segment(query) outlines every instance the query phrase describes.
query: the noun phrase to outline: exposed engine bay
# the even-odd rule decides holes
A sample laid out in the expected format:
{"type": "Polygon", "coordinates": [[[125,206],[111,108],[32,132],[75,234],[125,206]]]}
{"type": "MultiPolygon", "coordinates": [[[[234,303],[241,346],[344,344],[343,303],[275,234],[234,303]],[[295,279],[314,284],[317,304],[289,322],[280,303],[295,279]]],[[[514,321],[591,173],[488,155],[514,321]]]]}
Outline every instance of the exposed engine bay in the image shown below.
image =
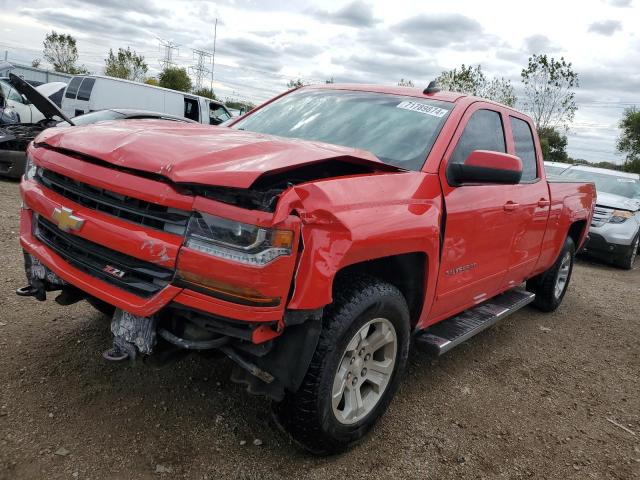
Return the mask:
{"type": "Polygon", "coordinates": [[[44,119],[37,123],[23,124],[19,123],[13,124],[5,124],[0,127],[0,150],[25,151],[28,145],[39,133],[48,128],[55,126],[59,122],[56,120],[44,119]]]}

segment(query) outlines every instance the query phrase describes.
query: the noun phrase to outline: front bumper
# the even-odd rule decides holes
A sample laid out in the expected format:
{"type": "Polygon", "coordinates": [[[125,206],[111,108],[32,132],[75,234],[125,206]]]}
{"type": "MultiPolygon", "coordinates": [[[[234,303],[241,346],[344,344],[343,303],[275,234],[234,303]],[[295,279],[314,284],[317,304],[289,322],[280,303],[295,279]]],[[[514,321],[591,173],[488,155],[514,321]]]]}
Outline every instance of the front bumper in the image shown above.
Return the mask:
{"type": "Polygon", "coordinates": [[[610,222],[598,227],[592,225],[589,230],[589,237],[594,236],[598,238],[593,244],[592,248],[600,250],[610,251],[609,244],[614,248],[619,247],[629,247],[634,240],[638,232],[639,226],[639,220],[635,216],[622,223],[616,224],[610,222]]]}
{"type": "MultiPolygon", "coordinates": [[[[82,206],[46,188],[34,181],[22,181],[21,192],[25,208],[21,211],[20,230],[20,242],[24,250],[38,259],[48,268],[63,280],[92,296],[137,316],[146,317],[156,314],[171,304],[182,306],[234,321],[284,325],[284,314],[295,267],[296,256],[281,257],[262,267],[243,265],[206,255],[183,247],[183,237],[143,226],[82,206]],[[277,306],[257,306],[245,305],[222,299],[171,282],[153,296],[143,297],[133,294],[78,268],[46,245],[34,235],[34,214],[55,224],[53,213],[56,208],[68,208],[85,220],[81,229],[72,233],[74,237],[111,249],[115,252],[179,272],[184,271],[203,277],[212,277],[227,284],[251,287],[266,297],[276,297],[281,300],[277,306]]],[[[52,157],[54,152],[46,152],[36,159],[39,166],[118,193],[131,196],[135,186],[135,197],[162,204],[174,195],[176,208],[193,209],[223,216],[247,223],[253,222],[267,226],[271,218],[256,218],[256,214],[198,197],[192,198],[177,195],[164,184],[83,162],[78,159],[64,156],[64,163],[52,157]]],[[[264,329],[253,339],[254,343],[271,339],[277,334],[270,328],[264,329]]],[[[299,235],[299,219],[290,216],[283,224],[299,235]]]]}

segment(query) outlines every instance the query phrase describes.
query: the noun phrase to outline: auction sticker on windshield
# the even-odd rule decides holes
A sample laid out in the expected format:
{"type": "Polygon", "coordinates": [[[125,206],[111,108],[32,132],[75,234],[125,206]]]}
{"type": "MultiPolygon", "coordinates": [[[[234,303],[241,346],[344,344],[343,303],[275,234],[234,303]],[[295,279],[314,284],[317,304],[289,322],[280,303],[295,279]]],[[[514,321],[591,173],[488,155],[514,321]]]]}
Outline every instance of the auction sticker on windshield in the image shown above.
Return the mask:
{"type": "Polygon", "coordinates": [[[434,116],[440,118],[445,116],[449,112],[445,109],[428,105],[422,103],[410,101],[403,101],[397,105],[397,108],[400,108],[413,111],[424,114],[434,116]]]}

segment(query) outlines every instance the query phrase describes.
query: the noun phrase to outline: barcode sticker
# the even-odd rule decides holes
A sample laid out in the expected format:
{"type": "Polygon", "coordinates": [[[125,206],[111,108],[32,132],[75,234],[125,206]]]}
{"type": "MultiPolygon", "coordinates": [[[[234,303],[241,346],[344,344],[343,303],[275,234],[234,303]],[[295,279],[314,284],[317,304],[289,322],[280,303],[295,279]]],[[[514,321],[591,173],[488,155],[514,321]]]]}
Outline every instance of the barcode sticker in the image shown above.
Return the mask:
{"type": "Polygon", "coordinates": [[[424,114],[440,118],[444,117],[448,111],[445,109],[433,106],[427,105],[422,103],[411,101],[403,101],[397,105],[397,108],[400,108],[424,114]]]}

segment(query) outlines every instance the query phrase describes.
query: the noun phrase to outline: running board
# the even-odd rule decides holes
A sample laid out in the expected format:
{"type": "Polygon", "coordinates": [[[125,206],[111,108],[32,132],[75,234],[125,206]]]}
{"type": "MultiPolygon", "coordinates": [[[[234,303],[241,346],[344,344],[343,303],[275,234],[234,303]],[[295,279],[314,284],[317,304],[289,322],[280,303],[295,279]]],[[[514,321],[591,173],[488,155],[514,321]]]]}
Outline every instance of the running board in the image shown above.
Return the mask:
{"type": "Polygon", "coordinates": [[[524,290],[514,289],[501,294],[455,316],[435,324],[428,328],[416,334],[415,338],[416,342],[423,346],[429,351],[437,355],[441,355],[475,335],[490,327],[499,321],[530,303],[535,299],[535,294],[524,290]]]}

